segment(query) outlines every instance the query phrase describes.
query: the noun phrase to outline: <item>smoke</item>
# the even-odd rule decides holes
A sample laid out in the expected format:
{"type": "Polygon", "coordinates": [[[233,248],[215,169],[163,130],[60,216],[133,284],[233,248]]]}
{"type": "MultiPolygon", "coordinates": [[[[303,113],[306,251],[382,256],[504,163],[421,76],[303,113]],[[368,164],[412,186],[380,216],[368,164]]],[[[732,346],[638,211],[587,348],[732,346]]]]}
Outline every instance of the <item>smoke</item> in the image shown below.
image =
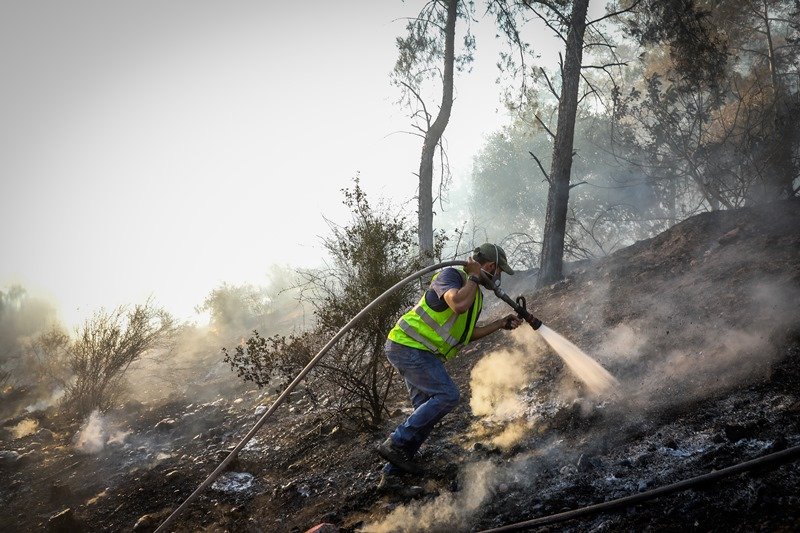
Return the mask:
{"type": "Polygon", "coordinates": [[[94,454],[100,452],[105,446],[107,437],[106,422],[104,418],[98,410],[94,410],[86,420],[75,437],[74,444],[75,449],[83,453],[90,454],[94,454]]]}
{"type": "Polygon", "coordinates": [[[470,406],[473,413],[479,419],[472,424],[472,437],[487,442],[502,449],[508,449],[517,444],[532,427],[532,422],[527,419],[528,404],[526,400],[525,387],[538,377],[535,368],[544,346],[540,339],[534,339],[521,327],[511,333],[511,346],[490,352],[480,359],[472,369],[470,385],[470,406]]]}
{"type": "Polygon", "coordinates": [[[493,445],[505,450],[510,449],[518,443],[529,433],[534,425],[526,420],[516,420],[506,425],[499,433],[492,437],[490,441],[493,445]]]}
{"type": "Polygon", "coordinates": [[[502,420],[512,419],[524,414],[526,407],[521,400],[520,393],[522,387],[531,381],[528,368],[531,361],[531,356],[520,349],[502,349],[485,355],[472,369],[470,387],[471,391],[470,406],[475,416],[491,416],[502,420]]]}
{"type": "Polygon", "coordinates": [[[415,503],[396,508],[382,521],[366,525],[362,531],[369,533],[397,533],[425,531],[436,532],[447,532],[467,530],[474,515],[495,493],[501,478],[497,467],[486,460],[468,465],[462,475],[465,485],[460,492],[447,492],[437,496],[433,501],[415,503]]]}
{"type": "Polygon", "coordinates": [[[569,369],[556,396],[565,402],[582,397],[597,399],[617,390],[619,383],[606,369],[572,343],[544,325],[537,332],[524,325],[512,333],[512,347],[500,349],[487,354],[474,366],[471,375],[471,395],[470,404],[473,414],[481,419],[473,425],[474,436],[503,449],[508,449],[519,443],[535,425],[537,417],[530,406],[535,400],[531,395],[530,388],[540,377],[537,367],[544,354],[557,353],[569,369]],[[573,384],[575,377],[583,384],[577,389],[573,384]]]}
{"type": "Polygon", "coordinates": [[[58,386],[50,395],[50,396],[39,400],[29,405],[24,410],[29,413],[44,410],[57,404],[60,399],[64,396],[65,390],[58,386]]]}
{"type": "Polygon", "coordinates": [[[8,429],[12,434],[14,439],[19,439],[25,437],[34,433],[38,429],[39,425],[38,421],[33,419],[24,419],[14,426],[8,429]]]}
{"type": "Polygon", "coordinates": [[[256,330],[265,338],[275,334],[288,334],[302,327],[310,314],[300,299],[300,276],[289,267],[273,264],[269,268],[265,285],[246,284],[238,285],[223,283],[210,292],[196,309],[209,317],[209,325],[186,324],[181,327],[175,339],[175,346],[169,354],[152,354],[132,364],[126,375],[127,382],[135,384],[131,389],[133,399],[143,402],[151,402],[182,395],[195,402],[208,402],[220,397],[236,396],[251,388],[231,372],[230,366],[222,361],[221,347],[229,348],[241,343],[256,330]]]}

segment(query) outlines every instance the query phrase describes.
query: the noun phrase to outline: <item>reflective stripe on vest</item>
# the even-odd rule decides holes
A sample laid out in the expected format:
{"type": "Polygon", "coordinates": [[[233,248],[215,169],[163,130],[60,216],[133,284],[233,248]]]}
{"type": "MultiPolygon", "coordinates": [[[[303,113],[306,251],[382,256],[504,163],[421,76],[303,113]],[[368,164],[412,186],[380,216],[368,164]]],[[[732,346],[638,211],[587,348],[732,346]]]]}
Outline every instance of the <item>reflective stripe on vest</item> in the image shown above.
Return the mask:
{"type": "MultiPolygon", "coordinates": [[[[458,340],[451,336],[450,331],[459,316],[454,312],[447,322],[440,326],[434,318],[428,314],[424,307],[419,304],[414,310],[426,324],[438,334],[451,348],[457,346],[459,342],[458,340]]],[[[402,323],[407,324],[404,319],[402,323]]]]}
{"type": "Polygon", "coordinates": [[[438,349],[432,342],[421,335],[409,324],[401,318],[397,324],[407,335],[418,342],[424,345],[434,354],[438,354],[438,349]]]}
{"type": "MultiPolygon", "coordinates": [[[[389,333],[388,338],[399,344],[429,351],[446,360],[455,357],[462,347],[467,345],[471,339],[479,313],[482,307],[483,295],[478,287],[475,299],[467,312],[462,314],[455,313],[449,306],[441,311],[435,311],[428,306],[424,294],[417,305],[405,313],[389,333]]],[[[463,270],[460,274],[465,284],[467,276],[463,270]]]]}

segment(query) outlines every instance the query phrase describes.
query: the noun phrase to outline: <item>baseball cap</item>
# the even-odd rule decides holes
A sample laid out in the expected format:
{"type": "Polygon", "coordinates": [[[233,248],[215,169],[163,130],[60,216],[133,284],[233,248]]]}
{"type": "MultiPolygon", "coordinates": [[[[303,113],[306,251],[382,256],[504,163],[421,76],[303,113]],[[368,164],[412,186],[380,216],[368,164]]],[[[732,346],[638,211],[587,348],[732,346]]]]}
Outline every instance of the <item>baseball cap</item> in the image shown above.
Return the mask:
{"type": "Polygon", "coordinates": [[[514,274],[514,270],[508,265],[505,251],[500,247],[492,243],[485,243],[475,249],[473,253],[477,255],[480,254],[484,260],[497,263],[501,270],[506,273],[512,275],[514,274]]]}

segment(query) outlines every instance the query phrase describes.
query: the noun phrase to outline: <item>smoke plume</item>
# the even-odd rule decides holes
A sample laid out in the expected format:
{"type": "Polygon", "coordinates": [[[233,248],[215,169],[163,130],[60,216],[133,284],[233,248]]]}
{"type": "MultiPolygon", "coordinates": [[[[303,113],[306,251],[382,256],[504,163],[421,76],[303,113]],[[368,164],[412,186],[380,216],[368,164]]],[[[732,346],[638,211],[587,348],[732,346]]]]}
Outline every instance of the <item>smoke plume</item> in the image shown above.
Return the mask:
{"type": "Polygon", "coordinates": [[[421,531],[438,532],[447,532],[467,530],[472,517],[493,495],[500,480],[496,467],[489,462],[483,461],[468,465],[463,472],[465,485],[461,491],[453,493],[447,492],[428,502],[415,503],[395,509],[381,522],[366,525],[362,531],[369,533],[409,533],[421,531]]]}
{"type": "Polygon", "coordinates": [[[98,410],[94,410],[86,420],[77,434],[75,438],[74,446],[78,451],[88,454],[94,454],[99,452],[104,448],[108,434],[106,428],[106,422],[104,418],[98,410]]]}
{"type": "Polygon", "coordinates": [[[34,433],[38,429],[39,425],[38,421],[31,419],[24,419],[14,426],[9,428],[12,434],[15,439],[19,439],[25,437],[34,433]]]}

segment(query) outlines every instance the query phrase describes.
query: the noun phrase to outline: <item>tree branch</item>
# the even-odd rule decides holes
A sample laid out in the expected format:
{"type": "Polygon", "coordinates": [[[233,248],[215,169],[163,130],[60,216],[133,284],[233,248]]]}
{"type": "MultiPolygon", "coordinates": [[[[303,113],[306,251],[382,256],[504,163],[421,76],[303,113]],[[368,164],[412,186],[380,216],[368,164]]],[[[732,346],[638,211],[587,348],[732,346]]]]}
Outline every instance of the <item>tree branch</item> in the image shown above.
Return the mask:
{"type": "Polygon", "coordinates": [[[554,134],[539,116],[537,112],[534,116],[539,123],[549,135],[552,139],[556,139],[554,134]]]}
{"type": "Polygon", "coordinates": [[[548,174],[545,170],[541,162],[537,156],[531,151],[529,151],[529,154],[533,157],[540,169],[547,183],[552,185],[551,181],[548,174]]]}
{"type": "Polygon", "coordinates": [[[550,90],[556,99],[556,100],[560,102],[560,96],[556,91],[553,86],[550,79],[545,70],[543,67],[540,67],[540,70],[545,79],[550,90]]]}
{"type": "Polygon", "coordinates": [[[586,24],[587,28],[606,19],[626,13],[632,11],[637,5],[641,3],[641,0],[635,0],[628,8],[613,12],[607,14],[597,19],[591,21],[586,24]]]}

